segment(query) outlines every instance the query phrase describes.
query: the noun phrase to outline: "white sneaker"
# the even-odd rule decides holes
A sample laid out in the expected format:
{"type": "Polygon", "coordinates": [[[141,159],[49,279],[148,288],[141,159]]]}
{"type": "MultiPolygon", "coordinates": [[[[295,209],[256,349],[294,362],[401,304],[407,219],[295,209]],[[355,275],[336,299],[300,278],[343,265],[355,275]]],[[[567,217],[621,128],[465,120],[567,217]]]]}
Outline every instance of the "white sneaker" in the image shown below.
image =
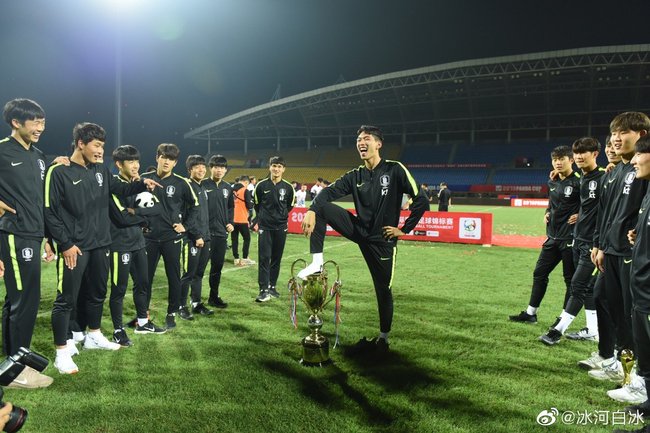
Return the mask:
{"type": "Polygon", "coordinates": [[[609,360],[600,356],[598,352],[592,352],[591,357],[585,360],[578,361],[578,366],[584,369],[590,370],[593,369],[602,369],[605,361],[609,360]]]}
{"type": "Polygon", "coordinates": [[[79,371],[78,367],[74,362],[69,354],[67,355],[57,355],[55,359],[54,365],[58,370],[62,374],[74,374],[79,371]]]}
{"type": "Polygon", "coordinates": [[[82,332],[77,332],[73,331],[72,334],[73,339],[75,343],[83,343],[85,339],[85,334],[82,332]]]}
{"type": "Polygon", "coordinates": [[[586,326],[577,332],[565,334],[566,338],[573,340],[586,341],[592,341],[599,342],[599,337],[598,333],[592,333],[586,326]]]}
{"type": "Polygon", "coordinates": [[[121,346],[118,344],[110,341],[99,331],[95,332],[90,332],[86,334],[84,346],[85,349],[92,349],[115,350],[119,350],[121,346]]]}
{"type": "Polygon", "coordinates": [[[612,382],[621,383],[624,377],[623,369],[620,361],[616,360],[610,364],[603,366],[603,368],[598,370],[591,370],[588,372],[589,376],[595,379],[604,381],[608,380],[612,382]]]}
{"type": "Polygon", "coordinates": [[[639,404],[645,402],[648,398],[645,386],[645,380],[636,374],[633,374],[630,383],[618,389],[607,391],[607,395],[611,398],[617,401],[630,404],[639,404]]]}
{"type": "Polygon", "coordinates": [[[241,259],[240,263],[242,266],[246,266],[255,265],[256,263],[255,261],[247,258],[243,259],[241,259]]]}
{"type": "Polygon", "coordinates": [[[74,339],[68,339],[66,343],[68,352],[69,352],[70,356],[75,356],[79,354],[79,351],[77,347],[76,346],[74,339]]]}

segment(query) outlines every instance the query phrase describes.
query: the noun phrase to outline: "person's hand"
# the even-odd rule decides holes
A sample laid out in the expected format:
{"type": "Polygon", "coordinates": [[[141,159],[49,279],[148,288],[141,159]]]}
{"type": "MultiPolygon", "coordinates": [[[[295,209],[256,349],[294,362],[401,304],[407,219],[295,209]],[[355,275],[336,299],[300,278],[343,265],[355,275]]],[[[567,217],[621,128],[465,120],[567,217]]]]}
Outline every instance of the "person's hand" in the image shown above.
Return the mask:
{"type": "Polygon", "coordinates": [[[131,208],[126,208],[127,213],[129,213],[131,215],[135,215],[135,209],[131,208]]]}
{"type": "Polygon", "coordinates": [[[549,179],[554,180],[556,180],[559,175],[559,171],[555,169],[553,169],[549,174],[549,179]]]}
{"type": "Polygon", "coordinates": [[[5,426],[8,421],[9,421],[11,412],[12,412],[13,408],[13,406],[11,402],[4,402],[4,406],[0,409],[0,430],[4,431],[5,426]]]}
{"type": "Polygon", "coordinates": [[[0,217],[1,217],[6,213],[4,212],[9,212],[15,214],[17,214],[16,213],[15,209],[12,208],[2,201],[0,199],[0,217]]]}
{"type": "Polygon", "coordinates": [[[315,227],[315,223],[316,217],[315,212],[309,209],[305,214],[301,224],[302,231],[306,237],[309,237],[313,231],[315,227]]]}
{"type": "Polygon", "coordinates": [[[44,250],[46,255],[44,259],[45,261],[46,262],[52,262],[55,258],[56,256],[53,248],[49,241],[46,241],[44,246],[44,250]]]}
{"type": "Polygon", "coordinates": [[[613,163],[609,163],[606,167],[605,169],[606,173],[610,173],[616,166],[617,165],[613,163]]]}
{"type": "Polygon", "coordinates": [[[225,228],[226,228],[227,232],[230,233],[234,231],[234,226],[231,224],[227,224],[225,228]]]}
{"type": "Polygon", "coordinates": [[[578,214],[576,213],[577,214],[572,214],[567,221],[568,224],[571,225],[575,224],[577,222],[578,218],[578,214]]]}
{"type": "Polygon", "coordinates": [[[184,226],[180,223],[177,223],[173,224],[173,229],[178,233],[184,233],[186,230],[184,226]]]}
{"type": "Polygon", "coordinates": [[[71,270],[75,268],[77,263],[77,256],[82,254],[81,250],[74,244],[72,247],[65,251],[61,253],[64,259],[65,265],[71,270]]]}
{"type": "Polygon", "coordinates": [[[633,228],[632,230],[629,230],[627,234],[628,241],[629,241],[631,245],[633,245],[635,244],[636,236],[636,232],[633,228]]]}
{"type": "Polygon", "coordinates": [[[549,223],[550,218],[550,214],[548,211],[546,214],[545,212],[544,219],[544,223],[547,224],[549,223]]]}
{"type": "Polygon", "coordinates": [[[141,181],[145,184],[145,185],[149,191],[153,191],[156,187],[158,187],[162,188],[162,185],[155,181],[155,180],[147,178],[146,178],[141,181]]]}
{"type": "Polygon", "coordinates": [[[69,157],[65,156],[57,156],[53,161],[52,163],[55,164],[61,164],[65,166],[69,166],[70,165],[70,161],[69,157]]]}
{"type": "Polygon", "coordinates": [[[0,277],[1,279],[4,275],[5,270],[4,263],[1,259],[0,262],[0,277]]]}
{"type": "Polygon", "coordinates": [[[198,248],[203,248],[205,244],[204,245],[204,240],[201,238],[200,238],[195,241],[195,246],[198,248]]]}
{"type": "Polygon", "coordinates": [[[383,235],[385,239],[390,240],[394,238],[396,239],[400,237],[405,235],[406,234],[399,229],[399,228],[391,226],[385,226],[381,229],[383,230],[383,235]]]}
{"type": "Polygon", "coordinates": [[[599,270],[599,271],[603,273],[605,272],[604,261],[604,251],[600,250],[598,250],[594,263],[599,270]]]}

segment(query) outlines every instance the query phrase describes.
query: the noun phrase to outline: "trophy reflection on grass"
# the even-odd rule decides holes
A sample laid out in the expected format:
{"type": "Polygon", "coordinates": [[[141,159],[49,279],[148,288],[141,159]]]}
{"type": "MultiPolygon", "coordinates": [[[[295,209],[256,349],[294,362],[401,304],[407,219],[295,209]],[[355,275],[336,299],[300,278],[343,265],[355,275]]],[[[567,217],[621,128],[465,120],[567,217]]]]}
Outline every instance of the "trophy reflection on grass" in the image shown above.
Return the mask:
{"type": "Polygon", "coordinates": [[[294,269],[297,263],[301,263],[306,267],[306,260],[298,259],[291,265],[291,277],[288,283],[289,290],[291,297],[291,318],[295,328],[297,328],[297,319],[296,315],[297,299],[301,299],[308,309],[309,313],[308,326],[312,333],[302,339],[302,355],[301,364],[307,366],[323,366],[332,362],[329,356],[329,339],[319,332],[324,322],[319,315],[331,301],[335,300],[334,318],[336,327],[336,338],[334,348],[338,343],[338,326],[340,322],[340,299],[341,291],[340,270],[338,264],[333,261],[328,261],[323,264],[322,271],[308,276],[307,280],[303,281],[295,276],[294,269]],[[336,270],[336,279],[330,288],[328,286],[328,274],[325,268],[329,264],[334,265],[336,270]]]}

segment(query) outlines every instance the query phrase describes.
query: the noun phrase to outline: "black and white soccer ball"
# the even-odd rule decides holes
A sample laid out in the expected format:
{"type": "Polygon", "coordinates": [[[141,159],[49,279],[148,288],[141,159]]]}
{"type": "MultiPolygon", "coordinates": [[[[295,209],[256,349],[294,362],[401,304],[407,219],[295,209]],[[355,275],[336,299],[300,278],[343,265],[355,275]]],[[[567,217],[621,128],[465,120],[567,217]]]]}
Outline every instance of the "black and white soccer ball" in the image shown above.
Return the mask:
{"type": "Polygon", "coordinates": [[[148,208],[153,207],[155,203],[155,199],[153,194],[147,191],[137,194],[135,200],[135,204],[140,208],[148,208]]]}

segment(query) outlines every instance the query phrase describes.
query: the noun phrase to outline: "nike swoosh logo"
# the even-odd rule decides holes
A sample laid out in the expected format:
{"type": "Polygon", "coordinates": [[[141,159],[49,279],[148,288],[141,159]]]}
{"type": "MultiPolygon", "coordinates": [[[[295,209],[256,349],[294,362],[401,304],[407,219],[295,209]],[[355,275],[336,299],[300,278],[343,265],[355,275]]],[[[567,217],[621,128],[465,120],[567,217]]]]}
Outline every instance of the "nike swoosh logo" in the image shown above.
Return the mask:
{"type": "Polygon", "coordinates": [[[20,165],[24,163],[22,162],[20,162],[16,163],[12,162],[11,165],[15,167],[15,166],[19,166],[20,165]]]}
{"type": "Polygon", "coordinates": [[[110,256],[110,252],[106,252],[106,257],[109,257],[110,256]]]}
{"type": "Polygon", "coordinates": [[[212,192],[214,190],[207,190],[206,188],[206,193],[212,192]]]}
{"type": "Polygon", "coordinates": [[[608,183],[611,183],[615,181],[616,179],[615,178],[610,180],[609,179],[608,183]]]}
{"type": "Polygon", "coordinates": [[[23,385],[27,385],[27,379],[22,379],[20,380],[16,378],[16,379],[13,380],[13,382],[23,385]]]}
{"type": "Polygon", "coordinates": [[[178,243],[182,241],[182,239],[178,239],[180,240],[175,240],[174,243],[178,243]]]}
{"type": "Polygon", "coordinates": [[[364,185],[363,181],[361,184],[356,184],[357,188],[359,188],[363,186],[364,185]]]}
{"type": "Polygon", "coordinates": [[[265,194],[271,191],[269,190],[263,191],[265,194]]]}
{"type": "Polygon", "coordinates": [[[623,260],[624,264],[629,264],[633,261],[631,259],[629,260],[625,260],[625,259],[623,260]]]}
{"type": "Polygon", "coordinates": [[[73,185],[76,185],[82,181],[82,179],[75,181],[73,181],[73,185]]]}
{"type": "Polygon", "coordinates": [[[384,261],[391,260],[391,257],[383,258],[385,257],[380,257],[380,260],[384,261]]]}
{"type": "Polygon", "coordinates": [[[555,188],[551,188],[550,191],[554,191],[557,189],[555,188]]]}

